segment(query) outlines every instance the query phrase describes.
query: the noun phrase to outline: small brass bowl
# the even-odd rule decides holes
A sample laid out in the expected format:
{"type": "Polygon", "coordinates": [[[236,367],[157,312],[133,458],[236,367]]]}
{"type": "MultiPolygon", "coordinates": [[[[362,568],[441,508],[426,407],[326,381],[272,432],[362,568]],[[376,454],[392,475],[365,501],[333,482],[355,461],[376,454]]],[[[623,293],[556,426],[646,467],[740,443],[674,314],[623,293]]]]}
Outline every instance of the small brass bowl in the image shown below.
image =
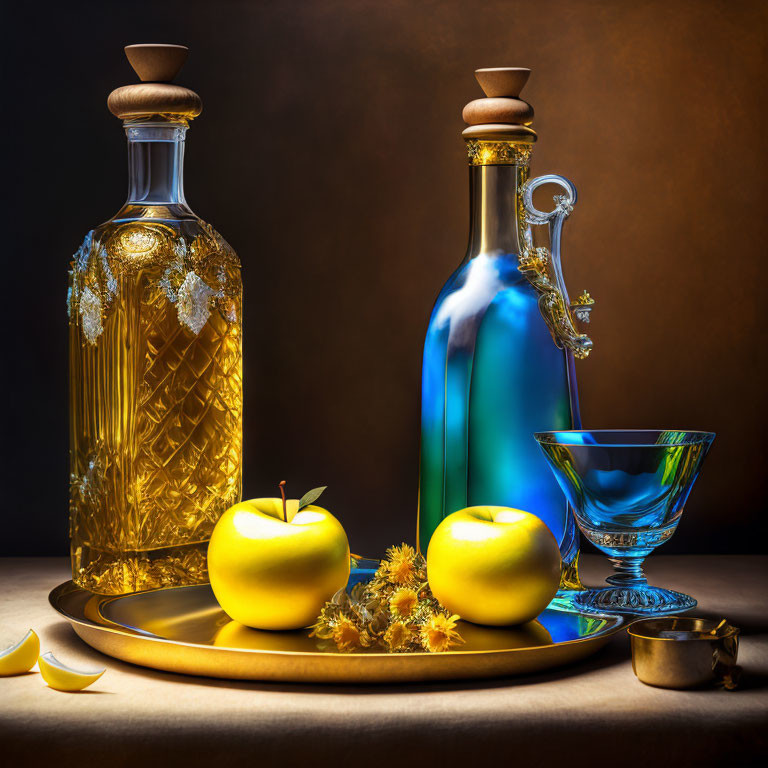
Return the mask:
{"type": "Polygon", "coordinates": [[[665,688],[684,689],[715,683],[731,689],[736,687],[739,669],[736,665],[739,629],[728,624],[725,619],[720,621],[685,617],[665,617],[636,621],[626,629],[631,638],[633,671],[640,681],[648,685],[665,688]]]}

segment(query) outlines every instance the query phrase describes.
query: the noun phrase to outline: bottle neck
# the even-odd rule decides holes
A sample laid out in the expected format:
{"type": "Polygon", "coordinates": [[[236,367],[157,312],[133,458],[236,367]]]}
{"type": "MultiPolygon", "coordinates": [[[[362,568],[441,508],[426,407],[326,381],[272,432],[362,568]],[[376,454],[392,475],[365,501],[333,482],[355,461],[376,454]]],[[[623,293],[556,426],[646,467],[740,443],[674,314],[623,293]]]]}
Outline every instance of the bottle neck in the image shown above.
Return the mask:
{"type": "Polygon", "coordinates": [[[528,166],[533,142],[478,138],[467,138],[467,147],[470,169],[470,229],[467,259],[480,255],[519,254],[523,240],[519,227],[519,219],[521,187],[527,179],[529,172],[528,166]]]}
{"type": "Polygon", "coordinates": [[[135,122],[126,122],[125,127],[128,143],[129,186],[126,205],[133,206],[174,205],[186,208],[183,185],[183,162],[186,127],[186,122],[135,122]]]}
{"type": "Polygon", "coordinates": [[[470,226],[468,252],[470,258],[480,255],[509,254],[518,254],[520,250],[520,242],[518,230],[518,197],[520,193],[518,187],[521,181],[520,169],[514,165],[471,165],[470,170],[470,226]]]}

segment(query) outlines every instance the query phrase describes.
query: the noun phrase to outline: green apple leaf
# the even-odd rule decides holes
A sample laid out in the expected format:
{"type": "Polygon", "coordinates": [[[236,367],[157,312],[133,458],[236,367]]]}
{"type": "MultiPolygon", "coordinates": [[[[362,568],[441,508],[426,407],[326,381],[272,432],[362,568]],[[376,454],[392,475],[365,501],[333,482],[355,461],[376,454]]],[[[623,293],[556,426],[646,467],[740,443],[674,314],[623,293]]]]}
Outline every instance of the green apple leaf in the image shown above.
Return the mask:
{"type": "Polygon", "coordinates": [[[327,486],[324,486],[316,488],[309,491],[300,499],[298,509],[297,511],[300,511],[304,508],[314,503],[322,494],[326,490],[327,486]]]}

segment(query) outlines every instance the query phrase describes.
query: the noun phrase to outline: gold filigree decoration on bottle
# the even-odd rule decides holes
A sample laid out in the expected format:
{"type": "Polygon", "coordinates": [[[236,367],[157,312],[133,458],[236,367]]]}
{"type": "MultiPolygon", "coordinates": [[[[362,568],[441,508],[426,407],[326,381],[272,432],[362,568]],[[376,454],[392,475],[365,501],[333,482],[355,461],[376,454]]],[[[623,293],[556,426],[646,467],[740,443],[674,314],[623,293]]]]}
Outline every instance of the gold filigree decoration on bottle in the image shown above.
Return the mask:
{"type": "Polygon", "coordinates": [[[558,288],[553,284],[547,270],[548,252],[546,248],[538,248],[521,254],[518,268],[539,294],[538,305],[556,344],[569,349],[577,359],[584,359],[590,354],[592,344],[588,337],[575,329],[571,315],[558,288]]]}
{"type": "Polygon", "coordinates": [[[578,321],[587,324],[590,322],[590,313],[594,304],[594,300],[587,290],[584,291],[571,305],[571,311],[578,321]]]}
{"type": "MultiPolygon", "coordinates": [[[[557,284],[557,279],[554,275],[549,250],[545,247],[534,247],[531,224],[542,224],[549,220],[548,218],[539,219],[532,216],[526,208],[522,193],[518,198],[518,230],[521,234],[520,253],[518,269],[536,290],[539,296],[538,301],[539,308],[557,346],[570,350],[576,359],[585,359],[589,354],[593,345],[590,338],[576,329],[572,313],[563,292],[557,284]]],[[[566,196],[556,195],[554,199],[556,206],[554,211],[549,216],[567,217],[574,207],[566,196]]],[[[527,166],[520,165],[518,169],[518,188],[523,190],[528,182],[529,171],[527,166]]],[[[591,303],[583,305],[588,313],[595,301],[585,292],[591,303]]]]}
{"type": "Polygon", "coordinates": [[[533,145],[523,143],[506,141],[498,141],[483,139],[466,139],[469,166],[499,165],[509,165],[528,166],[533,145]]]}

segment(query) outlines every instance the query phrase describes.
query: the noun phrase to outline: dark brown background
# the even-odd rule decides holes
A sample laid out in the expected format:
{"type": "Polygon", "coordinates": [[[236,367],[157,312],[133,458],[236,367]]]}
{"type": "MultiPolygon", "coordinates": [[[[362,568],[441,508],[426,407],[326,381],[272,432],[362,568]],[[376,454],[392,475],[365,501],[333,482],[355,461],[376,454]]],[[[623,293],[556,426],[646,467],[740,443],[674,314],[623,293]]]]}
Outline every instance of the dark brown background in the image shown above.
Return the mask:
{"type": "Polygon", "coordinates": [[[87,230],[113,214],[125,196],[125,155],[122,127],[105,109],[109,90],[135,80],[120,48],[130,42],[181,42],[193,50],[180,82],[198,90],[206,107],[188,135],[186,192],[193,209],[217,227],[242,256],[246,294],[246,495],[271,495],[284,476],[295,493],[327,483],[326,504],[344,521],[355,550],[374,553],[390,543],[414,538],[417,483],[421,347],[432,301],[464,253],[467,218],[466,174],[460,115],[464,103],[480,94],[471,72],[479,66],[526,65],[534,71],[523,95],[535,106],[539,138],[531,170],[564,173],[576,183],[581,197],[564,235],[565,265],[572,293],[588,288],[598,301],[591,330],[597,346],[591,358],[578,364],[584,423],[594,427],[677,427],[716,430],[718,437],[669,552],[754,552],[764,549],[756,533],[765,509],[765,352],[762,268],[766,254],[766,2],[530,0],[418,2],[411,0],[327,0],[323,2],[128,2],[18,3],[4,11],[4,328],[6,407],[2,554],[55,554],[67,548],[67,363],[65,303],[67,262],[87,230]]]}

